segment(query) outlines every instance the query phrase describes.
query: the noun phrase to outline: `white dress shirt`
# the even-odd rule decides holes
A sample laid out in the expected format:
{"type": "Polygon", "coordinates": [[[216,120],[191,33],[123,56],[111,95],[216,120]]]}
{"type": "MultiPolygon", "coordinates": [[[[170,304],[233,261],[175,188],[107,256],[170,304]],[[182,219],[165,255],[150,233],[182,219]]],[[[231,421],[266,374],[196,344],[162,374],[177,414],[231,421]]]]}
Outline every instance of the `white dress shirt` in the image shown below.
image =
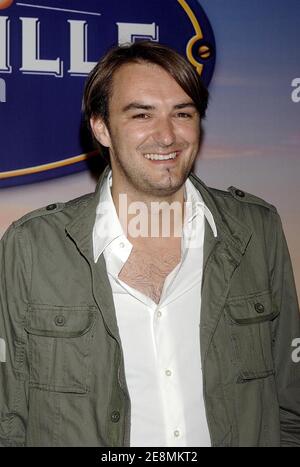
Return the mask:
{"type": "Polygon", "coordinates": [[[149,297],[119,279],[118,275],[131,253],[132,245],[125,235],[118,217],[111,194],[112,176],[110,171],[102,186],[93,233],[94,261],[98,262],[99,256],[103,253],[112,290],[119,331],[123,349],[126,379],[131,402],[131,420],[130,445],[149,447],[194,447],[211,446],[204,405],[199,333],[203,260],[204,227],[206,218],[216,237],[217,233],[212,214],[204,204],[201,195],[188,178],[185,184],[185,216],[181,246],[181,261],[166,278],[158,305],[149,297]]]}

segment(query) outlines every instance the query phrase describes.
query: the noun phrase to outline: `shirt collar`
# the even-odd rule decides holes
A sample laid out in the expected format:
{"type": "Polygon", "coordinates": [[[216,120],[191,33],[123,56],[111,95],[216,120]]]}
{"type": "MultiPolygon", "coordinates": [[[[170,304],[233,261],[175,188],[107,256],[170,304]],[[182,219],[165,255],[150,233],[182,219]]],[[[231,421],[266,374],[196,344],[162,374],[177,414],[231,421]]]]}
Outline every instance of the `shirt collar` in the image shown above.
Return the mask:
{"type": "Polygon", "coordinates": [[[122,237],[122,241],[130,243],[127,239],[118,217],[111,193],[112,179],[112,172],[110,170],[107,176],[103,181],[100,192],[99,201],[96,211],[96,215],[95,224],[93,230],[93,241],[94,261],[97,262],[100,256],[111,243],[111,242],[120,237],[122,237]]]}
{"type": "MultiPolygon", "coordinates": [[[[103,181],[100,192],[99,201],[96,211],[96,217],[93,232],[93,245],[94,261],[97,262],[100,256],[113,241],[118,238],[122,238],[122,242],[124,242],[126,246],[131,248],[132,244],[128,241],[118,217],[111,193],[112,179],[112,173],[111,169],[103,181]]],[[[215,237],[217,237],[217,228],[212,213],[204,203],[200,193],[188,178],[185,183],[185,196],[186,206],[184,228],[189,224],[201,213],[203,213],[211,228],[215,237]]]]}
{"type": "Polygon", "coordinates": [[[198,215],[200,211],[203,211],[206,219],[210,226],[215,237],[217,237],[217,228],[212,214],[208,207],[206,206],[200,193],[195,187],[193,183],[188,179],[187,179],[185,183],[185,195],[186,207],[185,224],[191,222],[198,215]]]}

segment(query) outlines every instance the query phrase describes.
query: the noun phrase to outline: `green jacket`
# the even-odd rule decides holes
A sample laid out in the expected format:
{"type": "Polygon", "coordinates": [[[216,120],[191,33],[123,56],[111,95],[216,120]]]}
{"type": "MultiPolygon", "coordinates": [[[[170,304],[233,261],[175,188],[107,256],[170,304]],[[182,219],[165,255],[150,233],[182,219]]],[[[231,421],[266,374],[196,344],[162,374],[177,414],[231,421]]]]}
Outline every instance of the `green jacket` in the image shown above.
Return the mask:
{"type": "MultiPolygon", "coordinates": [[[[0,335],[3,356],[4,340],[6,351],[5,362],[0,363],[0,446],[130,446],[130,401],[125,377],[123,356],[111,289],[102,254],[97,264],[93,260],[92,233],[99,196],[100,179],[96,192],[65,203],[53,204],[26,215],[9,228],[0,243],[0,335]]],[[[299,312],[290,260],[279,216],[275,208],[258,198],[232,187],[226,192],[208,188],[192,174],[191,178],[214,217],[218,232],[216,239],[208,226],[205,231],[200,337],[206,411],[213,446],[300,446],[300,364],[292,360],[293,340],[300,337],[299,312]]]]}

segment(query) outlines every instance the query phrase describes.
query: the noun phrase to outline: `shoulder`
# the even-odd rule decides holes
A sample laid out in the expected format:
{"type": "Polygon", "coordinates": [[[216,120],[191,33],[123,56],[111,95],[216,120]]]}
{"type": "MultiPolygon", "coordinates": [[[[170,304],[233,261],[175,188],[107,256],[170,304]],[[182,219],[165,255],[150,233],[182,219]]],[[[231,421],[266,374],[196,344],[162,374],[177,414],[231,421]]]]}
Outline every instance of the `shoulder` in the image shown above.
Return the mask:
{"type": "Polygon", "coordinates": [[[249,207],[254,206],[259,206],[275,213],[277,213],[276,207],[265,200],[253,194],[249,193],[242,189],[234,186],[231,186],[225,191],[210,187],[209,189],[214,198],[220,202],[223,198],[226,203],[238,204],[242,207],[248,205],[249,207]]]}
{"type": "Polygon", "coordinates": [[[247,192],[240,188],[233,186],[229,187],[226,192],[226,190],[221,190],[213,187],[209,187],[193,173],[190,176],[191,180],[196,187],[200,192],[208,192],[217,204],[232,207],[236,206],[237,208],[241,207],[242,209],[248,205],[249,207],[254,206],[259,206],[264,208],[275,213],[277,213],[276,207],[263,199],[257,196],[247,192]]]}
{"type": "Polygon", "coordinates": [[[261,206],[270,210],[276,213],[277,213],[277,211],[276,207],[265,200],[253,194],[247,192],[236,187],[232,186],[228,188],[228,191],[234,199],[238,201],[238,202],[252,204],[261,206]]]}
{"type": "Polygon", "coordinates": [[[234,186],[230,186],[226,191],[210,188],[209,189],[217,207],[223,218],[228,220],[233,218],[239,221],[241,225],[247,226],[252,232],[256,232],[258,236],[263,237],[266,235],[270,238],[276,234],[274,233],[282,230],[282,222],[276,207],[262,198],[234,186]]]}
{"type": "Polygon", "coordinates": [[[259,243],[263,241],[271,250],[276,243],[270,242],[270,238],[275,239],[283,236],[283,227],[281,219],[276,207],[265,200],[253,194],[247,192],[235,186],[231,186],[225,191],[213,188],[209,188],[218,210],[223,220],[230,226],[233,219],[238,222],[241,226],[248,228],[259,243]]]}
{"type": "Polygon", "coordinates": [[[26,214],[19,219],[13,222],[10,228],[13,229],[17,229],[22,227],[25,225],[30,225],[31,222],[38,219],[43,220],[47,220],[51,221],[51,217],[53,220],[59,217],[69,216],[75,210],[87,204],[92,197],[93,193],[88,194],[84,195],[66,202],[58,202],[52,203],[30,212],[26,214]]]}

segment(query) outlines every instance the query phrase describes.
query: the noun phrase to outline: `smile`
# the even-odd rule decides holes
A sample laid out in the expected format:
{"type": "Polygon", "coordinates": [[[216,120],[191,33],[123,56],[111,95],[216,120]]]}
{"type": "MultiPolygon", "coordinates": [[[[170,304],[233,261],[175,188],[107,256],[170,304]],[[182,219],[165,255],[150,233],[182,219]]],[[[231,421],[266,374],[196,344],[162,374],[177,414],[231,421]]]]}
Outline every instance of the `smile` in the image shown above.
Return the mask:
{"type": "Polygon", "coordinates": [[[174,153],[166,154],[145,154],[144,157],[149,160],[167,160],[174,159],[176,158],[178,154],[177,152],[172,152],[174,153]]]}

